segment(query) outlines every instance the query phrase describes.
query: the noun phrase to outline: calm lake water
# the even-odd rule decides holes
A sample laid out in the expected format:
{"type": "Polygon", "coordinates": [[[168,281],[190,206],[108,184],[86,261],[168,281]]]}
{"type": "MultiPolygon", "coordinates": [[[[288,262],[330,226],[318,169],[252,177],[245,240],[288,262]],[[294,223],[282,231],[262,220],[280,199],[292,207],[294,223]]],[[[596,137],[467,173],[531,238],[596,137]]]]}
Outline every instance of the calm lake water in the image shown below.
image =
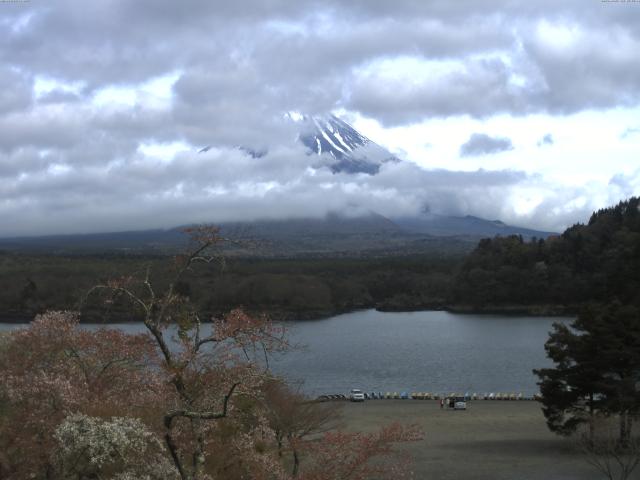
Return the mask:
{"type": "MultiPolygon", "coordinates": [[[[456,314],[438,311],[386,313],[367,310],[314,321],[288,322],[291,342],[305,347],[270,360],[271,369],[293,381],[304,380],[302,390],[311,395],[348,392],[352,388],[360,388],[366,391],[427,392],[521,392],[527,396],[537,392],[536,378],[530,370],[551,365],[545,356],[544,345],[553,322],[569,322],[570,318],[456,314]]],[[[133,332],[142,331],[142,324],[118,324],[112,326],[133,332]]],[[[0,331],[17,327],[11,324],[0,324],[0,331]]]]}

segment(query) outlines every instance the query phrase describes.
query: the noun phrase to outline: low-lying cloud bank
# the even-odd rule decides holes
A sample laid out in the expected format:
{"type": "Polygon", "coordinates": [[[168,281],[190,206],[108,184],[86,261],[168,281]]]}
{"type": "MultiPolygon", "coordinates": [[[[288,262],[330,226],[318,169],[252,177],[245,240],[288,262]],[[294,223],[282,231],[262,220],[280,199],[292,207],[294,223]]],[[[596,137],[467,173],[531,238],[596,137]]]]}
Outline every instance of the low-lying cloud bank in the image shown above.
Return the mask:
{"type": "MultiPolygon", "coordinates": [[[[0,218],[5,236],[79,232],[92,232],[177,226],[185,223],[287,218],[320,217],[330,212],[358,215],[373,211],[390,217],[413,215],[427,209],[434,213],[453,215],[469,214],[555,231],[578,220],[585,221],[596,203],[604,200],[593,195],[601,186],[589,185],[574,189],[550,185],[537,176],[514,170],[460,172],[445,170],[426,170],[410,162],[384,164],[377,175],[334,173],[316,155],[310,155],[300,146],[271,151],[258,159],[238,149],[214,148],[200,154],[193,149],[179,152],[171,159],[154,158],[138,153],[125,160],[87,164],[72,168],[60,166],[37,169],[37,161],[29,173],[0,184],[0,218]],[[531,198],[541,199],[536,206],[527,205],[531,198]],[[519,211],[524,202],[528,207],[525,214],[519,211]]],[[[608,189],[610,196],[605,202],[630,194],[640,186],[640,170],[631,176],[617,176],[611,179],[608,189]]]]}

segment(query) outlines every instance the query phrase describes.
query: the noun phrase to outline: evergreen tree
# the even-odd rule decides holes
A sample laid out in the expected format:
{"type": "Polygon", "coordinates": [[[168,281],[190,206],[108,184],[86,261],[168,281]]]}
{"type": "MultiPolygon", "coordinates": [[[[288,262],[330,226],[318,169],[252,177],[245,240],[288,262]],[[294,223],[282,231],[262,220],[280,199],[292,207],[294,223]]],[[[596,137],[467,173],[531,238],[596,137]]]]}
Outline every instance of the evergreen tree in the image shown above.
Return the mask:
{"type": "Polygon", "coordinates": [[[539,377],[544,415],[551,430],[564,435],[574,432],[579,425],[586,423],[592,427],[594,416],[598,413],[620,416],[620,440],[623,444],[628,442],[631,430],[631,419],[640,412],[640,311],[635,307],[623,306],[616,302],[604,307],[593,307],[585,309],[571,325],[555,324],[554,329],[545,345],[548,357],[556,364],[554,368],[533,370],[539,377]]]}
{"type": "Polygon", "coordinates": [[[591,336],[575,333],[581,329],[580,323],[586,316],[582,316],[569,327],[558,323],[554,324],[554,329],[545,345],[546,354],[555,364],[555,368],[533,370],[540,379],[539,383],[544,414],[551,431],[564,435],[572,434],[580,424],[586,423],[592,425],[592,419],[601,406],[602,401],[599,386],[602,370],[598,362],[598,345],[591,336]]]}
{"type": "Polygon", "coordinates": [[[632,306],[623,306],[618,303],[614,303],[596,314],[591,333],[600,343],[599,360],[607,368],[601,381],[601,389],[603,393],[603,407],[608,413],[620,415],[620,440],[623,445],[628,444],[631,435],[632,419],[640,413],[640,309],[632,306]]]}

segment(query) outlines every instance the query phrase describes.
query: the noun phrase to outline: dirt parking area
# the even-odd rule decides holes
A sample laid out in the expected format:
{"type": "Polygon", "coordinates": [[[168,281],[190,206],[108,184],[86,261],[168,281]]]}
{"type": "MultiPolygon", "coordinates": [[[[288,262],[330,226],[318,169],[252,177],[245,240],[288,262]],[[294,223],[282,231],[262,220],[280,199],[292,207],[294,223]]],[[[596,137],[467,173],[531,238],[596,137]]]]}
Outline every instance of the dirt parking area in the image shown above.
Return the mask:
{"type": "Polygon", "coordinates": [[[425,433],[424,440],[405,446],[415,457],[415,479],[496,480],[595,480],[604,478],[574,449],[570,441],[557,436],[548,431],[539,403],[531,401],[479,401],[469,402],[467,411],[441,410],[438,401],[402,400],[369,400],[363,403],[345,403],[343,411],[343,425],[350,430],[371,431],[391,422],[416,423],[422,427],[425,433]]]}

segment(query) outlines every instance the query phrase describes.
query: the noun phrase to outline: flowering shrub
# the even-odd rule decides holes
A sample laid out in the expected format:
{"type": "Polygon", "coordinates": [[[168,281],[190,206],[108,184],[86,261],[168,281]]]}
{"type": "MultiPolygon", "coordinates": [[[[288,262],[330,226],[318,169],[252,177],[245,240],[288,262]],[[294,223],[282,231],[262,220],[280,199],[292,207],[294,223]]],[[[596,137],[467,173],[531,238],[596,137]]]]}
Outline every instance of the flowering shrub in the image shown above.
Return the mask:
{"type": "Polygon", "coordinates": [[[117,417],[105,420],[80,414],[75,414],[66,418],[55,430],[54,437],[57,443],[55,458],[55,468],[63,478],[98,478],[120,480],[129,478],[155,480],[169,480],[178,478],[177,472],[170,461],[163,446],[156,436],[138,419],[117,417]]]}

